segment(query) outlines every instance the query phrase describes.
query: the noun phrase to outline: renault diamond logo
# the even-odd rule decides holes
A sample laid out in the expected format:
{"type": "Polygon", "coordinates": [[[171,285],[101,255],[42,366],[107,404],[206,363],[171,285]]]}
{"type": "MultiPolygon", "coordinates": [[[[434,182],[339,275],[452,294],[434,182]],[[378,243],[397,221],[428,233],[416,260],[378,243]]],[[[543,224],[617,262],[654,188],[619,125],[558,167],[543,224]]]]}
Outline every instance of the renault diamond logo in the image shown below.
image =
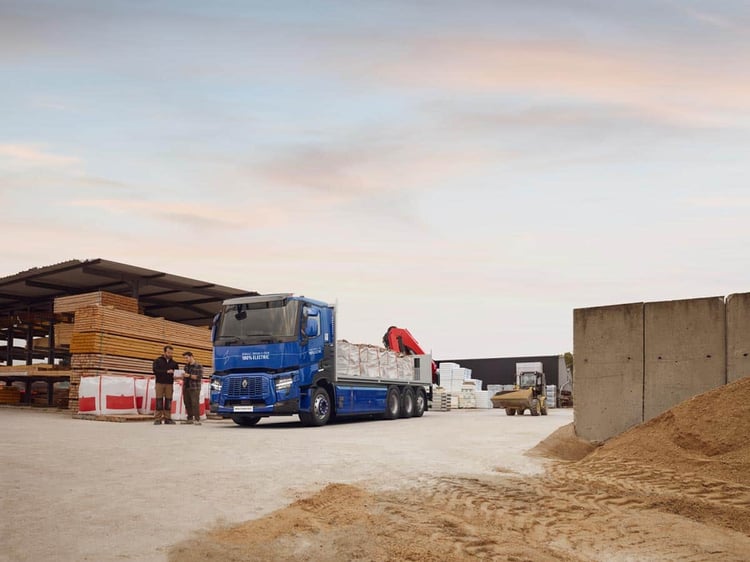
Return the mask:
{"type": "Polygon", "coordinates": [[[242,382],[242,388],[245,389],[248,387],[248,381],[247,379],[243,379],[242,382]]]}

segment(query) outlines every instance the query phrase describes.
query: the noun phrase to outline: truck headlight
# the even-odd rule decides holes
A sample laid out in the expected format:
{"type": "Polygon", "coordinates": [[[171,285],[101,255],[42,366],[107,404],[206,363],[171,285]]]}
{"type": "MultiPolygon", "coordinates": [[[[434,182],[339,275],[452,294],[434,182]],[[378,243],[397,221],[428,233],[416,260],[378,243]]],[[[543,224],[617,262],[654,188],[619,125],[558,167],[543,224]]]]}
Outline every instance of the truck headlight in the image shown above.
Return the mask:
{"type": "Polygon", "coordinates": [[[222,380],[220,379],[212,379],[210,385],[211,391],[216,392],[220,392],[222,388],[222,380]]]}
{"type": "Polygon", "coordinates": [[[292,385],[294,379],[290,376],[282,376],[277,378],[275,382],[275,386],[277,391],[287,391],[292,385]]]}

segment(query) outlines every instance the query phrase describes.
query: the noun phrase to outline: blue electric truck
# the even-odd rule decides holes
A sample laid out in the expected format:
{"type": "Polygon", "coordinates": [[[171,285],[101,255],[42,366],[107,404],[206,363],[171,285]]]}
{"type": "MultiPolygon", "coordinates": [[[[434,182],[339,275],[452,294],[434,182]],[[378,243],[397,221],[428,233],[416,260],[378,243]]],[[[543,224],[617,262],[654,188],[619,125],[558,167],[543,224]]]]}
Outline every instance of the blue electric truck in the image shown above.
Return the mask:
{"type": "Polygon", "coordinates": [[[327,303],[287,293],[228,299],[223,302],[212,328],[214,371],[211,380],[211,412],[231,419],[240,426],[254,426],[262,417],[298,415],[305,426],[321,426],[336,418],[351,416],[375,416],[387,419],[422,416],[431,397],[432,361],[430,355],[404,355],[388,349],[336,340],[335,309],[327,303]]]}

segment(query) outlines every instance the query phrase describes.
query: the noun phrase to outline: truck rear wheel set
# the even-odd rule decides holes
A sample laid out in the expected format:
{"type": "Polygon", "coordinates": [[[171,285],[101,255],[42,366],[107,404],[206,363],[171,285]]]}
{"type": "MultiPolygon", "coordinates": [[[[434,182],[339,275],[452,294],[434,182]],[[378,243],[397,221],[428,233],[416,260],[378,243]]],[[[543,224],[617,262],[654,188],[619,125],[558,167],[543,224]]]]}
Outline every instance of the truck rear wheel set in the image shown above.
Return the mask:
{"type": "Polygon", "coordinates": [[[386,410],[383,416],[386,419],[391,419],[417,417],[422,417],[427,409],[427,398],[424,389],[420,387],[413,387],[407,386],[400,389],[395,386],[391,386],[388,390],[386,398],[386,410]]]}

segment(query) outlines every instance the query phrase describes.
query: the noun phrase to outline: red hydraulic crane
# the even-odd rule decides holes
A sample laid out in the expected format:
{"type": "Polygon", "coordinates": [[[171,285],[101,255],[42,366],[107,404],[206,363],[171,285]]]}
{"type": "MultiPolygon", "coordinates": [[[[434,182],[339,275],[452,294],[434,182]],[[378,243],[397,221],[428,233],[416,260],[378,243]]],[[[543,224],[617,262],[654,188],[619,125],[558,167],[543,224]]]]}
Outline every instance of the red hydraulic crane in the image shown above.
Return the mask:
{"type": "MultiPolygon", "coordinates": [[[[423,355],[425,353],[419,344],[410,333],[407,329],[390,326],[383,337],[383,343],[386,348],[408,355],[423,355]]],[[[434,384],[438,383],[437,364],[432,360],[432,379],[434,384]]]]}

